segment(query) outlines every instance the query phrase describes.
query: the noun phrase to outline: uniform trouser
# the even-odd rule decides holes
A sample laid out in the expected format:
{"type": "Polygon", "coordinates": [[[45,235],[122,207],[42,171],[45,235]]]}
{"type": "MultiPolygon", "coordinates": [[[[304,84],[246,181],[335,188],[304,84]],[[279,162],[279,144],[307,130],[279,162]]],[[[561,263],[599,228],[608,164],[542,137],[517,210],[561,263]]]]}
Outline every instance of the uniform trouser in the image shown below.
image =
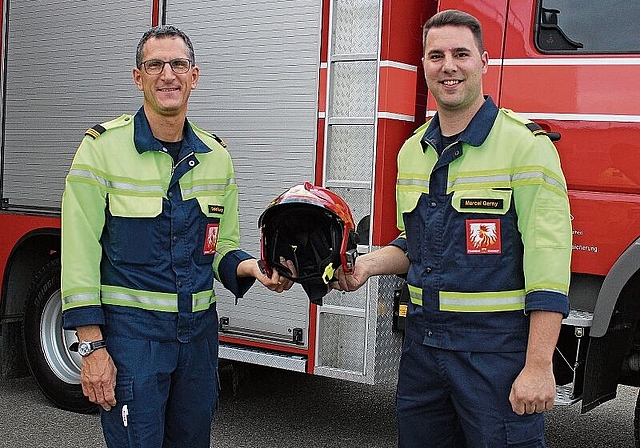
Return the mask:
{"type": "Polygon", "coordinates": [[[206,336],[188,343],[172,342],[159,342],[118,337],[107,337],[107,346],[117,368],[116,391],[117,405],[109,411],[101,410],[101,421],[108,448],[209,448],[211,425],[218,396],[217,367],[218,345],[217,332],[211,331],[206,336]]]}
{"type": "Polygon", "coordinates": [[[525,353],[489,353],[448,351],[423,345],[420,341],[407,337],[404,343],[398,378],[397,403],[399,448],[452,448],[545,447],[543,414],[518,415],[513,412],[509,400],[511,385],[524,365],[525,353]]]}

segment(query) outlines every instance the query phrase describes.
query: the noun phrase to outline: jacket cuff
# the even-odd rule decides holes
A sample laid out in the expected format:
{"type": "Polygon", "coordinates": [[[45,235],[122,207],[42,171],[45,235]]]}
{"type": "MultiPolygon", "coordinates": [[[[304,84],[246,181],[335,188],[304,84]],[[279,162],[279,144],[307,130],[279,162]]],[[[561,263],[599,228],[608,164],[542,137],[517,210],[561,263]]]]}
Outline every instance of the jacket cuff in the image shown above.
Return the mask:
{"type": "Polygon", "coordinates": [[[406,238],[400,237],[398,237],[389,243],[388,245],[395,246],[399,248],[404,252],[406,253],[407,251],[407,243],[406,238]]]}
{"type": "Polygon", "coordinates": [[[252,277],[237,277],[237,266],[243,261],[250,259],[255,259],[251,255],[241,250],[233,250],[224,255],[218,267],[218,272],[220,280],[223,286],[232,293],[233,293],[236,298],[242,298],[254,283],[256,279],[252,277]]]}
{"type": "Polygon", "coordinates": [[[66,330],[74,330],[79,327],[91,325],[104,325],[105,321],[103,310],[100,306],[87,306],[83,307],[73,308],[63,312],[63,328],[66,330]]]}
{"type": "Polygon", "coordinates": [[[562,314],[564,319],[568,316],[570,307],[568,297],[567,295],[558,292],[541,290],[538,290],[527,293],[525,300],[525,313],[528,313],[532,311],[542,311],[557,312],[562,314]]]}

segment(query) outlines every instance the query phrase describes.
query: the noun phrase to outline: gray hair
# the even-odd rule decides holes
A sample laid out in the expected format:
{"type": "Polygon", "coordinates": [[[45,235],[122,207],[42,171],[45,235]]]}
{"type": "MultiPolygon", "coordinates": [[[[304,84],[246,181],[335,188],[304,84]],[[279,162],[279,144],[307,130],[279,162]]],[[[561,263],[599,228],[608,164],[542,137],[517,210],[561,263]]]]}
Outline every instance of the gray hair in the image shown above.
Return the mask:
{"type": "Polygon", "coordinates": [[[188,52],[188,57],[192,65],[195,65],[195,55],[192,43],[187,35],[176,27],[169,25],[160,25],[152,28],[145,32],[139,41],[136,52],[136,67],[141,68],[142,64],[143,50],[144,45],[150,38],[180,37],[186,44],[188,52]]]}

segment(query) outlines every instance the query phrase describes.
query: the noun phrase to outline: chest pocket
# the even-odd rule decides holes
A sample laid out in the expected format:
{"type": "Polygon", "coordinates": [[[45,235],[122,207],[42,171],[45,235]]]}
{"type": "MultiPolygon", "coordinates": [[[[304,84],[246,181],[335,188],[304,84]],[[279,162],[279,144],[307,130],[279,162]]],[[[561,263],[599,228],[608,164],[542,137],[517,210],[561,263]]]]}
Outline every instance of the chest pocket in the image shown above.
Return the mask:
{"type": "Polygon", "coordinates": [[[421,198],[424,193],[420,191],[399,191],[397,197],[398,228],[403,227],[406,232],[407,246],[407,255],[410,261],[415,262],[419,260],[423,250],[424,240],[427,232],[426,225],[417,209],[421,198]]]}
{"type": "Polygon", "coordinates": [[[512,206],[512,191],[508,189],[501,190],[495,189],[480,189],[476,190],[455,191],[452,196],[451,205],[454,210],[456,225],[451,243],[455,254],[456,265],[460,267],[494,267],[501,263],[510,262],[519,251],[514,251],[514,247],[519,247],[516,240],[518,235],[516,214],[512,206]]]}
{"type": "Polygon", "coordinates": [[[109,210],[113,216],[129,218],[135,217],[144,218],[153,218],[159,215],[162,211],[162,197],[142,197],[123,195],[109,194],[109,210]]]}
{"type": "Polygon", "coordinates": [[[113,262],[117,263],[155,265],[159,263],[162,253],[167,251],[162,242],[168,240],[162,236],[168,232],[169,222],[163,222],[162,213],[163,197],[141,197],[124,195],[110,194],[108,198],[108,211],[106,227],[108,242],[105,246],[105,250],[109,251],[113,262]]]}
{"type": "Polygon", "coordinates": [[[398,228],[403,222],[403,215],[412,212],[417,206],[419,200],[422,193],[421,191],[398,191],[397,198],[398,228]]]}

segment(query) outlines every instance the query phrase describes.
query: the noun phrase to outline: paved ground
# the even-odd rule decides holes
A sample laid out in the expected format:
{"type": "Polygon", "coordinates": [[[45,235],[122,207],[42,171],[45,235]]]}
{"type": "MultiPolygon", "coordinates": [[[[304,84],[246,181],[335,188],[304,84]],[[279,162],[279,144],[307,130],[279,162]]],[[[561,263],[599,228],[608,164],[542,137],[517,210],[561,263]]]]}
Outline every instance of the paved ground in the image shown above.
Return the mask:
{"type": "MultiPolygon", "coordinates": [[[[225,387],[214,427],[213,448],[328,448],[339,447],[390,448],[395,447],[394,384],[371,386],[289,372],[253,367],[248,370],[237,393],[233,395],[229,381],[222,382],[225,387]]],[[[42,447],[47,448],[104,448],[97,415],[78,415],[55,408],[41,395],[31,377],[0,382],[0,448],[42,447]]],[[[548,448],[633,448],[633,415],[637,389],[620,387],[619,398],[583,415],[579,414],[579,407],[557,408],[548,413],[547,423],[548,448]]]]}

